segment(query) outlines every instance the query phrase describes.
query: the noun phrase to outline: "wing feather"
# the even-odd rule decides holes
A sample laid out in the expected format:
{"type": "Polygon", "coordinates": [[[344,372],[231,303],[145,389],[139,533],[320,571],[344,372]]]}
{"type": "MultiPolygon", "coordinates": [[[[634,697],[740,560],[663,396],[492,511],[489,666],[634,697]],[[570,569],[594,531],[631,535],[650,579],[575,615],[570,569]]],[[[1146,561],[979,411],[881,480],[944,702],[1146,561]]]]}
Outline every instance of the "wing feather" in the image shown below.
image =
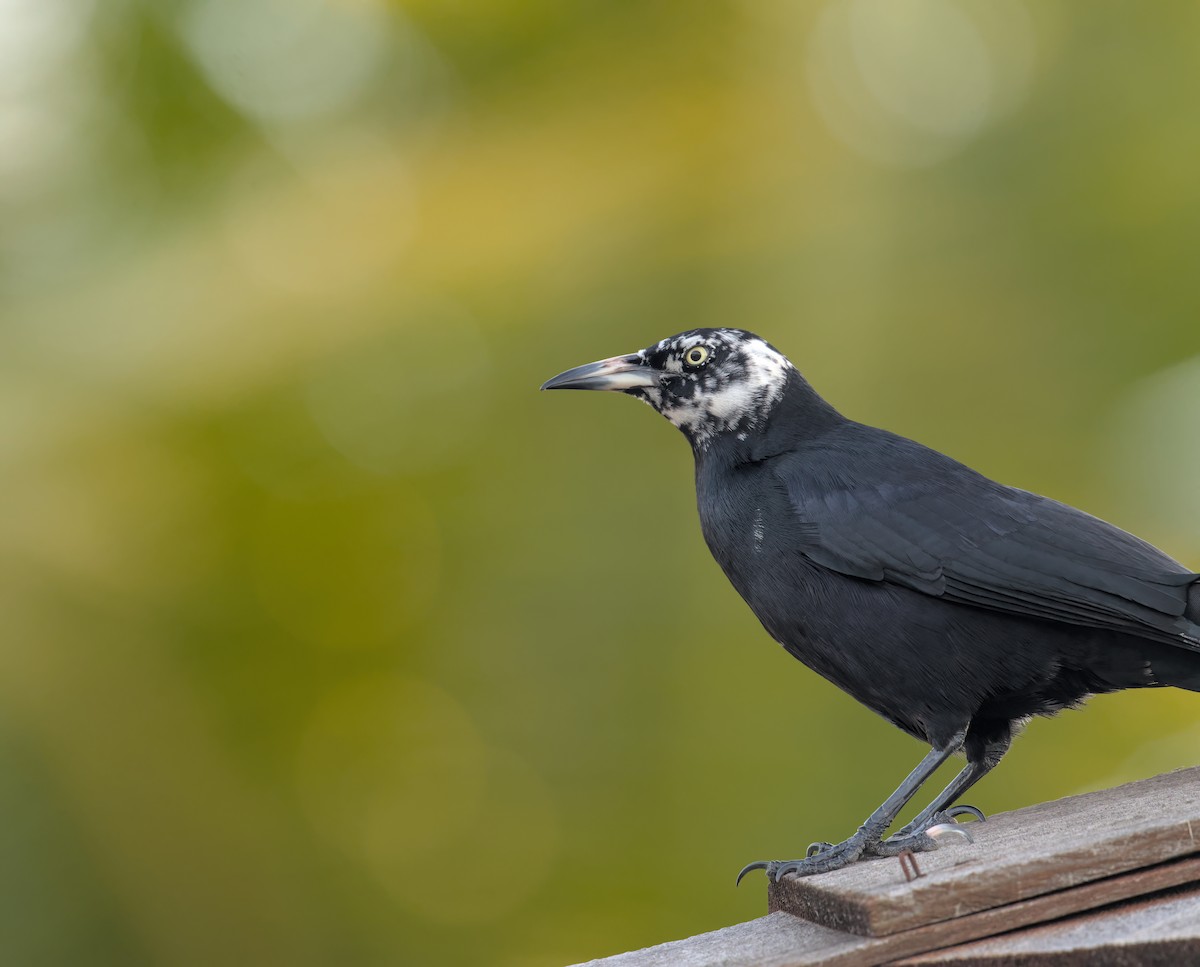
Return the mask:
{"type": "Polygon", "coordinates": [[[837,440],[778,459],[775,471],[802,526],[802,553],[819,566],[866,580],[891,582],[957,603],[1049,620],[1120,631],[1200,650],[1200,626],[1188,618],[1189,590],[1200,577],[1149,544],[1108,523],[1053,500],[998,484],[915,442],[854,424],[859,436],[868,431],[879,435],[869,440],[837,440]],[[808,470],[820,465],[820,475],[808,470]]]}

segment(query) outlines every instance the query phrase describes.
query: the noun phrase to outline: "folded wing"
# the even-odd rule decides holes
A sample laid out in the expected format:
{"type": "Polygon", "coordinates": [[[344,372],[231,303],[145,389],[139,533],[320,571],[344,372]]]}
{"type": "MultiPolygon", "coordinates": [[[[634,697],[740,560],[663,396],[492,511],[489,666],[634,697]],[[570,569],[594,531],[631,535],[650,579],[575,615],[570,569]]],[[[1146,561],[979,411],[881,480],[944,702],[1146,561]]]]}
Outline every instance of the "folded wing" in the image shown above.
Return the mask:
{"type": "Polygon", "coordinates": [[[859,426],[859,431],[880,434],[864,447],[852,437],[824,442],[820,460],[812,450],[783,457],[775,470],[801,523],[801,551],[813,562],[846,575],[898,584],[947,600],[988,609],[1129,633],[1200,651],[1200,625],[1189,611],[1189,590],[1200,578],[1164,553],[1121,529],[1057,501],[997,484],[941,454],[891,434],[859,426]],[[821,466],[816,476],[806,468],[821,466]]]}

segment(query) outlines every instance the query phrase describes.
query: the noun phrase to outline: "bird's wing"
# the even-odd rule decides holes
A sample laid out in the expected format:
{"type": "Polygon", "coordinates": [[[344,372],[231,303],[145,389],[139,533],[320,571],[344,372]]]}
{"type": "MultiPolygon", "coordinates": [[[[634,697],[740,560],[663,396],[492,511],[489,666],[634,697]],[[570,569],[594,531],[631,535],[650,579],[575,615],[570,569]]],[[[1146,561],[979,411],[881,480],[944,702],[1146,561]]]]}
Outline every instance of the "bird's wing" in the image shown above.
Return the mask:
{"type": "Polygon", "coordinates": [[[878,431],[880,438],[837,445],[823,453],[801,452],[779,461],[775,470],[799,519],[800,550],[813,562],[837,572],[869,580],[891,582],[951,601],[1005,612],[1124,632],[1200,649],[1200,626],[1189,613],[1189,587],[1200,579],[1153,546],[1116,527],[1057,501],[997,484],[941,454],[904,439],[878,431]]]}

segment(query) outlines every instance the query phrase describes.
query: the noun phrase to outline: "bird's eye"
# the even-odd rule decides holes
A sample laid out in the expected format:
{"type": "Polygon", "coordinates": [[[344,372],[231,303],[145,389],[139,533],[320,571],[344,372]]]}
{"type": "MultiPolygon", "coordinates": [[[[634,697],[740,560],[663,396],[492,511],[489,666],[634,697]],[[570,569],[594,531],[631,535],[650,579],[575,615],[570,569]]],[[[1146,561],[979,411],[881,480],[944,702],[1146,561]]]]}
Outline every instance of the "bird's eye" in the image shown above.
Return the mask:
{"type": "Polygon", "coordinates": [[[707,347],[700,345],[696,345],[688,349],[684,356],[684,361],[687,366],[693,368],[697,368],[707,362],[710,356],[710,352],[707,347]]]}

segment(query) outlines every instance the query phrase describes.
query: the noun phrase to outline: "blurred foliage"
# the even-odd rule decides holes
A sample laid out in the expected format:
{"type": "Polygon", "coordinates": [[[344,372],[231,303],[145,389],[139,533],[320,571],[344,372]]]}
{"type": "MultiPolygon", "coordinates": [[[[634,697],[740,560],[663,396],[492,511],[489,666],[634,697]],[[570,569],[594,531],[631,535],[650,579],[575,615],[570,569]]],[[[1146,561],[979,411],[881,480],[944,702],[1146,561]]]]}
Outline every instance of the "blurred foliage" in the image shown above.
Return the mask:
{"type": "MultiPolygon", "coordinates": [[[[1198,6],[932,0],[517,2],[326,0],[4,0],[0,52],[0,470],[7,511],[0,520],[4,638],[0,653],[0,914],[6,962],[49,964],[562,964],[716,928],[763,912],[761,883],[731,884],[741,864],[847,834],[913,764],[922,749],[786,657],[767,638],[708,557],[694,520],[688,448],[672,427],[623,399],[535,392],[553,372],[700,325],[743,325],[769,337],[846,413],[920,438],[1004,480],[1083,505],[1200,566],[1200,273],[1198,6]]],[[[990,812],[1195,762],[1197,698],[1149,691],[1097,700],[1087,711],[1036,724],[973,801],[990,812]]]]}

